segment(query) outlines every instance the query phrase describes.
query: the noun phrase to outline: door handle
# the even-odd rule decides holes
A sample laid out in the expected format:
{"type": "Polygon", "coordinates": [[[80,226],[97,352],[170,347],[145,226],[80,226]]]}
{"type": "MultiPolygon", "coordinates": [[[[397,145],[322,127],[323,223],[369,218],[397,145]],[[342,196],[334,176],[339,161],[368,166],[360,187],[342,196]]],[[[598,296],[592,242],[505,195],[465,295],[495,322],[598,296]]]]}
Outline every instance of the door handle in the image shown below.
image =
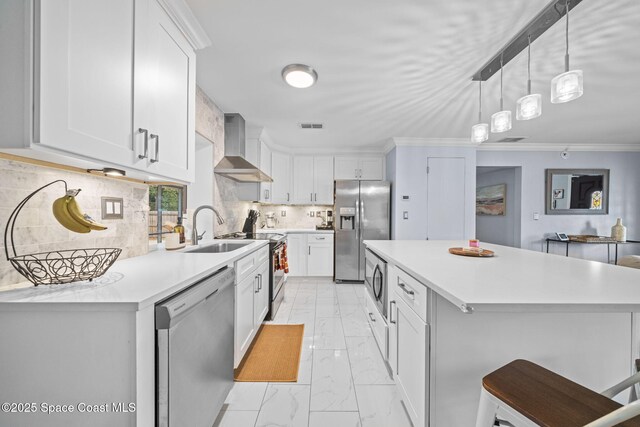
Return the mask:
{"type": "Polygon", "coordinates": [[[310,201],[313,202],[313,193],[310,193],[310,201]]]}
{"type": "Polygon", "coordinates": [[[151,164],[152,163],[155,163],[159,161],[159,135],[155,134],[150,134],[149,139],[155,139],[156,143],[155,144],[155,155],[154,159],[150,159],[151,164]]]}
{"type": "Polygon", "coordinates": [[[318,202],[317,201],[317,193],[314,193],[314,201],[318,202]]]}
{"type": "Polygon", "coordinates": [[[374,322],[376,321],[375,316],[374,318],[373,313],[370,312],[368,313],[371,321],[374,322]]]}
{"type": "Polygon", "coordinates": [[[287,193],[287,201],[289,201],[290,197],[289,193],[287,193]]]}
{"type": "Polygon", "coordinates": [[[311,246],[308,246],[308,254],[311,255],[311,246]]]}
{"type": "Polygon", "coordinates": [[[254,278],[254,285],[255,285],[254,289],[254,293],[258,293],[259,291],[259,284],[257,283],[258,279],[258,275],[257,274],[254,278]]]}
{"type": "Polygon", "coordinates": [[[148,129],[140,128],[138,130],[139,133],[143,133],[144,135],[144,154],[139,154],[138,157],[140,159],[148,158],[148,141],[149,137],[148,133],[148,129]]]}
{"type": "Polygon", "coordinates": [[[400,282],[398,282],[398,286],[406,293],[409,295],[413,296],[415,293],[413,290],[407,289],[406,285],[404,283],[400,282]]]}
{"type": "Polygon", "coordinates": [[[390,301],[390,305],[389,322],[392,324],[396,324],[396,321],[394,320],[392,320],[393,309],[392,308],[393,305],[396,305],[396,301],[394,300],[392,301],[390,301]]]}

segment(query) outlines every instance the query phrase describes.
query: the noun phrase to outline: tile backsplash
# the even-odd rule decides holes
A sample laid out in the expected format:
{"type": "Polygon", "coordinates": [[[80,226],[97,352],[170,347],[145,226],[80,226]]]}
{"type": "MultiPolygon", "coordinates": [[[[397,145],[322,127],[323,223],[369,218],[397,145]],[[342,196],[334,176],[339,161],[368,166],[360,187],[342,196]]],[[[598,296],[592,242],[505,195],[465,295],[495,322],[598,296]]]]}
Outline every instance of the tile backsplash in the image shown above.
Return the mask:
{"type": "MultiPolygon", "coordinates": [[[[69,231],[58,223],[52,213],[52,202],[64,194],[64,183],[57,183],[35,195],[23,208],[16,222],[14,235],[17,254],[22,255],[32,253],[71,249],[110,247],[122,248],[120,259],[146,254],[148,250],[148,185],[127,181],[56,169],[0,158],[0,230],[3,236],[6,224],[12,211],[23,198],[38,188],[52,181],[62,179],[68,183],[69,188],[78,188],[82,190],[77,197],[78,203],[87,214],[109,227],[107,230],[80,234],[69,231]],[[124,219],[101,220],[101,197],[111,197],[124,198],[124,219]]],[[[0,239],[0,291],[27,280],[10,265],[5,256],[4,241],[0,239]]]]}
{"type": "Polygon", "coordinates": [[[255,207],[260,211],[261,215],[257,224],[260,226],[265,222],[265,214],[272,212],[276,214],[277,222],[275,228],[284,228],[295,229],[293,228],[313,229],[318,225],[322,225],[326,210],[333,210],[333,206],[289,205],[269,205],[266,204],[255,207]],[[318,218],[317,213],[318,211],[322,212],[322,216],[318,218]],[[314,212],[314,217],[310,216],[310,212],[314,212]],[[283,210],[287,216],[282,216],[283,210]]]}

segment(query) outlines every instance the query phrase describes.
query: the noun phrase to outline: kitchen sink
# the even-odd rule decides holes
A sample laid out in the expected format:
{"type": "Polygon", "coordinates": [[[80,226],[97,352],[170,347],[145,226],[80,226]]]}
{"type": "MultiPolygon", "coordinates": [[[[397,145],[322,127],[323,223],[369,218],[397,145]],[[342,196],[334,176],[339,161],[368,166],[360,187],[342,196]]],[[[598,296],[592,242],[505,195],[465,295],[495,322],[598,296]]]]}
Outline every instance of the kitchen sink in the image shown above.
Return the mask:
{"type": "Polygon", "coordinates": [[[224,253],[239,249],[254,242],[239,242],[237,243],[221,243],[213,244],[197,248],[193,250],[185,251],[185,253],[224,253]]]}

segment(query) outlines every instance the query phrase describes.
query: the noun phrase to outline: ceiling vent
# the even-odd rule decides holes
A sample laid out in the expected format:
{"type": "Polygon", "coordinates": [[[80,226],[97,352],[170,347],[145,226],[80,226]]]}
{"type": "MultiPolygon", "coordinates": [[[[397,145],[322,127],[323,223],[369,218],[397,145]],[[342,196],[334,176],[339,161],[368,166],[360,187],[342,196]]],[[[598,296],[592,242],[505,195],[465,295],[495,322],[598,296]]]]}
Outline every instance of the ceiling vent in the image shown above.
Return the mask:
{"type": "Polygon", "coordinates": [[[526,138],[524,137],[508,137],[495,141],[498,142],[506,142],[508,143],[521,141],[522,140],[526,138]]]}
{"type": "Polygon", "coordinates": [[[301,129],[323,129],[324,125],[321,123],[300,123],[299,125],[301,129]]]}

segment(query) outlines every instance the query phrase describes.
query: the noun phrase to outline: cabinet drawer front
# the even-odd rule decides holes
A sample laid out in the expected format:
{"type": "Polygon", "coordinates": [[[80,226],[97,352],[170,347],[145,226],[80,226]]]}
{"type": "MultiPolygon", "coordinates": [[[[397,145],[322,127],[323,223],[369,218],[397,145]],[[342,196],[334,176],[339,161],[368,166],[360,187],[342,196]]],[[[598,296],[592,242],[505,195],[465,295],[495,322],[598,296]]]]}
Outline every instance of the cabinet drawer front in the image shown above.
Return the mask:
{"type": "Polygon", "coordinates": [[[396,268],[397,274],[392,277],[393,281],[390,285],[398,297],[406,303],[423,321],[428,322],[428,317],[429,291],[427,287],[419,282],[414,278],[399,268],[396,268]]]}
{"type": "Polygon", "coordinates": [[[257,265],[261,265],[263,262],[268,261],[269,257],[269,249],[268,245],[267,245],[254,253],[256,258],[255,263],[257,265]]]}
{"type": "Polygon", "coordinates": [[[365,295],[365,315],[370,326],[384,360],[388,361],[388,328],[384,319],[379,312],[368,291],[365,295]]]}
{"type": "Polygon", "coordinates": [[[309,234],[308,237],[308,243],[317,242],[319,243],[322,242],[332,243],[334,239],[334,238],[333,234],[325,233],[321,233],[323,234],[309,234]]]}
{"type": "Polygon", "coordinates": [[[257,267],[256,258],[255,254],[251,254],[237,261],[236,262],[236,284],[241,282],[252,273],[253,270],[257,267]]]}

